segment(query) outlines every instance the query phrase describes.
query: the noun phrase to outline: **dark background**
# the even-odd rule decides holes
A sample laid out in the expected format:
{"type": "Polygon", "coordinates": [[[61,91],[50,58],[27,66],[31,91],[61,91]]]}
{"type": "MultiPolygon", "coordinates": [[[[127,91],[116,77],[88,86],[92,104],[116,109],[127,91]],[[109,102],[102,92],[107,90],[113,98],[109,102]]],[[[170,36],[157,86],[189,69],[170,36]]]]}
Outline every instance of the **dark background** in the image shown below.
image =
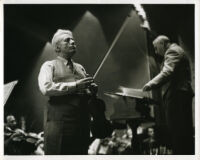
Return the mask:
{"type": "MultiPolygon", "coordinates": [[[[146,31],[139,26],[143,22],[135,10],[131,5],[64,5],[4,5],[4,6],[4,84],[15,80],[19,81],[7,102],[4,109],[5,115],[12,113],[18,118],[24,116],[27,123],[27,130],[38,132],[43,129],[43,112],[46,98],[40,93],[37,82],[38,73],[43,62],[52,59],[56,56],[53,52],[50,42],[53,35],[59,28],[72,30],[77,44],[77,52],[74,58],[76,62],[81,63],[89,74],[94,75],[95,72],[103,57],[108,50],[120,28],[128,16],[127,24],[119,39],[104,64],[96,78],[96,82],[99,86],[99,96],[105,100],[107,106],[107,110],[106,114],[108,118],[114,113],[113,106],[114,100],[102,94],[107,91],[113,91],[117,89],[119,85],[134,88],[140,88],[159,71],[154,59],[153,54],[151,47],[151,41],[157,34],[164,34],[168,36],[175,42],[179,43],[186,51],[190,58],[193,76],[193,88],[194,86],[194,5],[142,5],[145,11],[152,31],[148,37],[146,31]]],[[[156,122],[160,125],[164,124],[163,113],[162,107],[155,107],[156,122]]]]}

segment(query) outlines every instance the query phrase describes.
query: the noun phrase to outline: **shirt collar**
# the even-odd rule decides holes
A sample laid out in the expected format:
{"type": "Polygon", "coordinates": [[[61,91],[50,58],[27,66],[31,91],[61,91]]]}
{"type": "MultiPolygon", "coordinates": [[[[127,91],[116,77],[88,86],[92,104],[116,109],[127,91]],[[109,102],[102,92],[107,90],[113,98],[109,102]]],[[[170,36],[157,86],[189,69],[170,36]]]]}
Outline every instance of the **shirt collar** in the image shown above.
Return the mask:
{"type": "MultiPolygon", "coordinates": [[[[60,56],[57,56],[57,59],[61,60],[66,66],[68,64],[68,60],[60,56]]],[[[73,64],[73,60],[71,58],[71,60],[73,64]]]]}

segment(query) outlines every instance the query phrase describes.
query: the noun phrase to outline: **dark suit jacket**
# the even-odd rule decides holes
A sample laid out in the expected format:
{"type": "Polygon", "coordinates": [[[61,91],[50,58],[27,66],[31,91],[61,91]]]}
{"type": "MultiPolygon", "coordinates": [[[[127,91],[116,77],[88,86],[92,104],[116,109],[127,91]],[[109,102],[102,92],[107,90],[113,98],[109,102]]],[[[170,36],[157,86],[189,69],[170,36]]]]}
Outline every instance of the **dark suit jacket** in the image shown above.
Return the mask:
{"type": "Polygon", "coordinates": [[[165,53],[164,58],[163,66],[159,74],[150,81],[148,83],[149,86],[153,89],[157,88],[162,86],[162,94],[164,97],[167,92],[169,94],[175,91],[183,91],[190,92],[192,95],[193,93],[191,85],[191,73],[190,68],[189,61],[187,57],[184,52],[184,51],[181,47],[174,43],[172,44],[171,44],[165,53]]]}

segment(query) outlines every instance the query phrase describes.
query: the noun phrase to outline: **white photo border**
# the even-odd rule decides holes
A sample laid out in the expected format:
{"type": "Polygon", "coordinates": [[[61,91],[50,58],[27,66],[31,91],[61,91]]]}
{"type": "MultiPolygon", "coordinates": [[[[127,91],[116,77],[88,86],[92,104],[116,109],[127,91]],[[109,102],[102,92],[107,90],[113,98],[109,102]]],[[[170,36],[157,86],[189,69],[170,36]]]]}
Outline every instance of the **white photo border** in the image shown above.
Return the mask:
{"type": "Polygon", "coordinates": [[[4,45],[3,38],[4,33],[3,22],[4,18],[3,11],[3,5],[6,4],[130,4],[134,3],[147,4],[195,4],[195,155],[186,155],[188,156],[182,155],[178,156],[174,155],[130,155],[124,156],[120,155],[116,156],[112,155],[113,156],[90,156],[92,155],[86,156],[4,156],[3,151],[4,146],[3,143],[3,115],[4,111],[3,102],[3,74],[0,77],[0,101],[1,105],[0,110],[0,150],[0,159],[13,160],[26,160],[24,159],[34,160],[38,159],[43,160],[62,160],[66,159],[71,160],[121,160],[119,159],[128,160],[133,160],[131,159],[140,160],[196,160],[200,160],[200,107],[199,109],[200,103],[200,53],[199,42],[200,35],[199,31],[200,27],[200,20],[199,22],[200,14],[200,0],[164,0],[166,1],[158,0],[101,0],[45,0],[0,0],[0,53],[1,51],[0,65],[1,73],[5,73],[4,72],[3,67],[4,62],[3,61],[4,50],[3,49],[4,45]]]}

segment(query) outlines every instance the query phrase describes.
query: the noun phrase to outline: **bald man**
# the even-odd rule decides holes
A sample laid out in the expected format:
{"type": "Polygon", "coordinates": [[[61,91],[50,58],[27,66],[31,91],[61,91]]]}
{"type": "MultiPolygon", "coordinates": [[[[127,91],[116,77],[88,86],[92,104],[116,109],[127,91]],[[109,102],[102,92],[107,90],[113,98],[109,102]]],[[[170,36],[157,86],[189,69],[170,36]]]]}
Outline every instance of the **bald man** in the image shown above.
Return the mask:
{"type": "Polygon", "coordinates": [[[48,61],[43,64],[40,70],[38,79],[39,87],[43,95],[48,96],[49,98],[45,112],[47,118],[45,120],[44,133],[45,139],[44,146],[46,155],[74,155],[87,154],[89,143],[89,125],[90,119],[87,102],[89,97],[88,94],[91,94],[89,87],[93,86],[93,78],[87,76],[86,72],[82,65],[76,63],[71,59],[76,52],[76,47],[72,32],[68,30],[58,29],[54,35],[52,39],[52,45],[57,56],[54,60],[48,61]]]}
{"type": "Polygon", "coordinates": [[[143,88],[144,91],[149,91],[157,88],[162,87],[162,94],[165,110],[166,120],[168,129],[171,136],[172,141],[171,143],[173,151],[173,154],[194,154],[194,148],[192,120],[192,105],[193,91],[191,85],[191,77],[189,61],[183,49],[175,43],[171,43],[168,37],[163,35],[159,35],[153,42],[155,52],[158,56],[163,57],[163,61],[160,73],[146,84],[143,88]]]}

